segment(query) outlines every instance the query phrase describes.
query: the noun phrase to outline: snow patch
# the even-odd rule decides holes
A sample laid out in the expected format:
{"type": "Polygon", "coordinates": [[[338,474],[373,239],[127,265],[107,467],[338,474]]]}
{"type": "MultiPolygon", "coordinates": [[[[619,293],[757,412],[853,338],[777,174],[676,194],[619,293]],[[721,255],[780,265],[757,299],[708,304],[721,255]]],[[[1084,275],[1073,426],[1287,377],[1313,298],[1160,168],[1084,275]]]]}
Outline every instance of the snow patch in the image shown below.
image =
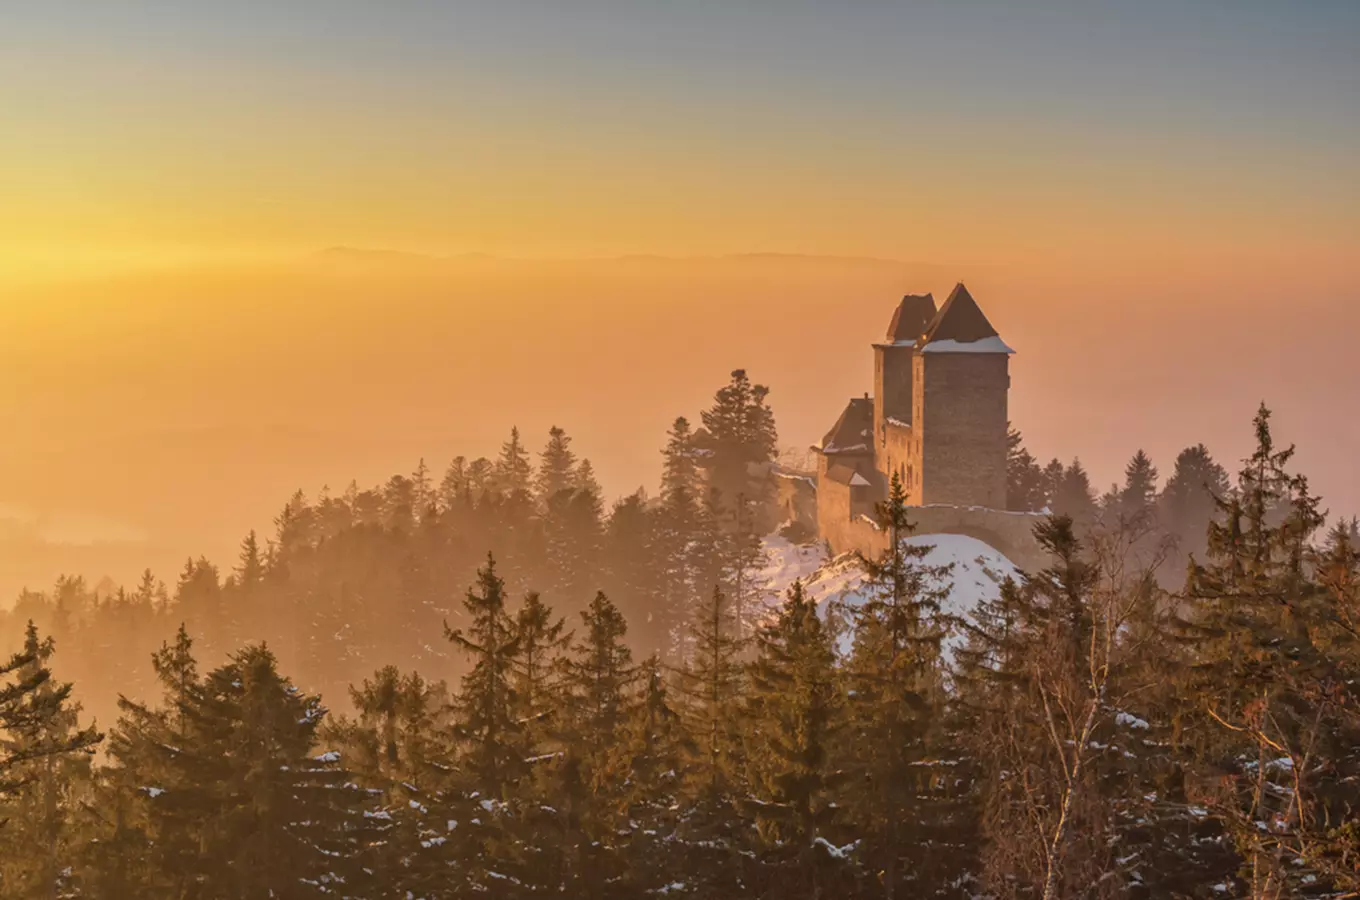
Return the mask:
{"type": "Polygon", "coordinates": [[[1118,711],[1115,717],[1115,721],[1117,725],[1135,729],[1146,730],[1150,728],[1149,723],[1145,720],[1124,711],[1118,711]]]}
{"type": "MultiPolygon", "coordinates": [[[[771,612],[779,605],[794,582],[801,581],[806,596],[815,602],[824,616],[862,605],[871,596],[859,560],[853,553],[830,558],[822,543],[798,545],[776,535],[763,540],[765,563],[757,576],[757,583],[763,584],[766,604],[771,612]]],[[[942,605],[942,614],[968,617],[982,601],[999,598],[1001,585],[1009,578],[1019,580],[1020,570],[1006,556],[979,539],[959,534],[915,535],[903,542],[907,545],[930,548],[918,564],[927,568],[951,567],[940,584],[927,587],[949,587],[949,596],[942,605]]],[[[844,633],[837,648],[846,655],[851,650],[853,635],[844,633]]],[[[945,647],[947,653],[962,640],[960,635],[950,634],[945,647]]]]}

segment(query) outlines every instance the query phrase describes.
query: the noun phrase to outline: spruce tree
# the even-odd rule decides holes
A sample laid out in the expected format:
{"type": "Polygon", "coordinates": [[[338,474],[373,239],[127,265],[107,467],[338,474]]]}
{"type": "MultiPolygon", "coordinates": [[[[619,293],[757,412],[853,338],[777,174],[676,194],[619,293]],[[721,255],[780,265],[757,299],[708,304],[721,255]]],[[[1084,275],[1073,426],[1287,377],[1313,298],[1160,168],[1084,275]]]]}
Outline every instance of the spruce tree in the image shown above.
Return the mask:
{"type": "Polygon", "coordinates": [[[512,680],[518,721],[523,724],[529,744],[534,748],[542,748],[547,742],[547,737],[553,730],[552,716],[559,711],[561,697],[559,681],[560,657],[572,638],[572,633],[566,631],[565,619],[556,617],[537,592],[529,592],[515,618],[516,651],[512,680]]]}
{"type": "Polygon", "coordinates": [[[417,519],[423,518],[436,501],[436,496],[429,468],[423,457],[419,459],[417,467],[410,477],[413,506],[417,519]]]}
{"type": "MultiPolygon", "coordinates": [[[[1054,515],[1070,518],[1079,531],[1083,531],[1089,527],[1095,519],[1097,508],[1097,499],[1091,485],[1089,477],[1079,460],[1074,459],[1070,465],[1063,469],[1053,485],[1053,492],[1050,498],[1050,509],[1054,515]]],[[[1054,474],[1051,463],[1049,474],[1054,474]]]]}
{"type": "Polygon", "coordinates": [[[493,467],[490,487],[508,498],[521,496],[527,499],[530,495],[532,476],[532,469],[528,454],[521,440],[518,428],[513,427],[509,438],[502,446],[500,454],[493,467]]]}
{"type": "Polygon", "coordinates": [[[1119,493],[1119,501],[1120,513],[1128,523],[1138,523],[1147,520],[1153,513],[1153,508],[1157,493],[1158,471],[1145,452],[1140,448],[1125,468],[1125,482],[1119,493]]]}
{"type": "Polygon", "coordinates": [[[565,750],[558,767],[558,795],[553,801],[562,804],[561,818],[566,854],[564,886],[568,893],[589,898],[603,897],[615,892],[621,877],[620,829],[628,822],[622,817],[626,806],[625,780],[628,773],[625,731],[631,712],[631,687],[635,672],[625,640],[626,624],[617,609],[603,593],[598,593],[581,618],[583,626],[569,656],[564,661],[564,698],[568,709],[563,731],[565,750]]]}
{"type": "Polygon", "coordinates": [[[540,460],[534,483],[535,495],[540,508],[546,508],[550,500],[563,491],[570,491],[576,489],[576,455],[570,448],[571,439],[562,428],[555,425],[549,430],[549,440],[540,455],[540,460]]]}
{"type": "Polygon", "coordinates": [[[1048,502],[1044,473],[1035,459],[1024,446],[1022,434],[1013,427],[1008,429],[1007,440],[1007,508],[1018,511],[1040,511],[1048,502]]]}
{"type": "Polygon", "coordinates": [[[463,750],[468,766],[483,790],[493,798],[505,800],[524,773],[526,755],[524,725],[518,718],[519,700],[513,684],[515,663],[519,653],[519,635],[505,605],[504,583],[496,572],[495,560],[488,555],[486,565],[478,571],[476,587],[468,591],[464,604],[469,621],[467,628],[454,630],[445,626],[446,636],[474,662],[471,671],[464,675],[454,706],[459,718],[454,733],[463,750]]]}
{"type": "Polygon", "coordinates": [[[71,685],[53,681],[50,666],[56,645],[52,638],[41,639],[33,622],[28,623],[23,647],[0,667],[0,894],[22,900],[69,896],[75,892],[71,869],[74,858],[75,820],[80,796],[89,791],[90,757],[102,737],[93,726],[81,728],[79,721],[80,706],[70,701],[71,685]]]}
{"type": "Polygon", "coordinates": [[[591,495],[599,502],[603,501],[603,490],[595,474],[593,465],[588,458],[583,458],[577,467],[573,479],[573,487],[579,492],[591,495]]]}
{"type": "Polygon", "coordinates": [[[940,761],[952,758],[944,750],[942,723],[944,688],[941,647],[947,628],[940,609],[949,589],[941,586],[949,570],[924,564],[929,547],[908,542],[914,528],[908,520],[905,489],[895,473],[890,482],[888,498],[877,506],[878,526],[887,534],[887,547],[877,559],[862,558],[867,597],[853,612],[854,642],[846,673],[851,694],[848,706],[847,742],[853,756],[848,763],[854,775],[854,788],[846,798],[852,814],[865,827],[861,856],[871,871],[880,871],[884,897],[899,897],[909,884],[922,891],[949,879],[934,869],[942,856],[926,852],[937,828],[950,823],[933,821],[932,796],[941,787],[935,776],[940,761]]]}
{"type": "Polygon", "coordinates": [[[775,620],[757,633],[758,655],[750,667],[750,685],[745,716],[752,747],[748,764],[752,789],[750,809],[762,838],[761,881],[773,896],[818,898],[838,895],[836,874],[842,855],[831,840],[837,808],[832,790],[837,781],[832,750],[843,712],[843,700],[835,670],[835,655],[814,603],[804,595],[801,583],[795,580],[775,620]]]}
{"type": "Polygon", "coordinates": [[[469,485],[468,466],[466,458],[460,455],[455,457],[449,464],[441,481],[438,491],[441,507],[446,511],[456,509],[465,503],[470,493],[469,485]]]}
{"type": "Polygon", "coordinates": [[[1207,547],[1206,537],[1210,523],[1217,513],[1215,498],[1227,498],[1230,488],[1227,472],[1211,456],[1203,443],[1182,450],[1178,455],[1171,475],[1158,499],[1159,515],[1163,528],[1174,538],[1182,566],[1187,555],[1203,560],[1207,547]]]}
{"type": "Polygon", "coordinates": [[[709,462],[712,486],[717,488],[727,504],[742,494],[760,503],[767,500],[772,486],[767,478],[752,478],[753,467],[767,467],[777,456],[777,435],[773,414],[768,405],[768,387],[752,383],[744,369],[732,371],[730,382],[716,393],[713,405],[700,415],[708,437],[709,462]]]}
{"type": "Polygon", "coordinates": [[[696,463],[696,451],[689,422],[682,417],[676,419],[669,432],[664,456],[656,531],[656,545],[662,593],[656,612],[656,630],[660,636],[660,650],[664,658],[677,660],[684,630],[691,611],[702,596],[711,588],[712,582],[701,583],[696,574],[697,537],[701,526],[703,493],[696,463]]]}
{"type": "Polygon", "coordinates": [[[1193,770],[1216,773],[1221,788],[1208,792],[1206,802],[1227,828],[1243,857],[1242,886],[1254,897],[1326,895],[1338,884],[1333,855],[1348,840],[1338,826],[1360,800],[1345,773],[1355,771],[1355,717],[1357,662],[1337,599],[1345,596],[1318,584],[1313,572],[1335,570],[1317,559],[1310,542],[1324,520],[1305,477],[1288,471],[1295,448],[1275,446],[1268,410],[1262,405],[1254,422],[1257,446],[1240,471],[1237,495],[1218,499],[1219,518],[1209,526],[1207,561],[1192,566],[1187,588],[1188,610],[1179,623],[1192,652],[1192,663],[1182,684],[1182,711],[1188,726],[1183,748],[1193,770]]]}
{"type": "Polygon", "coordinates": [[[251,896],[289,898],[323,896],[341,888],[362,896],[372,861],[368,851],[373,842],[372,799],[341,766],[339,753],[317,753],[317,733],[327,714],[318,697],[301,692],[278,673],[272,653],[260,646],[247,647],[204,677],[197,677],[187,637],[182,631],[175,644],[156,655],[157,668],[165,688],[165,706],[152,708],[128,702],[111,746],[111,780],[136,797],[138,807],[133,827],[140,831],[146,857],[145,882],[136,896],[226,898],[251,896]]]}
{"type": "Polygon", "coordinates": [[[624,884],[636,893],[655,891],[673,884],[686,874],[670,849],[677,839],[677,829],[682,815],[680,801],[685,760],[692,758],[695,748],[687,733],[680,714],[672,703],[660,657],[653,655],[641,664],[637,676],[643,687],[626,726],[625,749],[628,767],[623,786],[625,804],[623,808],[629,822],[626,835],[624,884]]]}
{"type": "Polygon", "coordinates": [[[745,674],[739,657],[743,650],[731,606],[720,587],[714,587],[708,601],[695,608],[690,639],[691,654],[679,680],[684,724],[692,742],[684,772],[687,812],[679,833],[680,866],[689,876],[684,882],[689,890],[717,897],[739,885],[746,826],[737,807],[745,793],[743,740],[739,709],[745,692],[745,674]]]}
{"type": "Polygon", "coordinates": [[[663,606],[667,585],[661,566],[664,561],[660,523],[661,513],[649,507],[645,495],[640,491],[616,502],[606,522],[602,555],[603,576],[608,594],[614,600],[629,622],[634,644],[649,653],[660,653],[670,645],[669,624],[663,606]]]}

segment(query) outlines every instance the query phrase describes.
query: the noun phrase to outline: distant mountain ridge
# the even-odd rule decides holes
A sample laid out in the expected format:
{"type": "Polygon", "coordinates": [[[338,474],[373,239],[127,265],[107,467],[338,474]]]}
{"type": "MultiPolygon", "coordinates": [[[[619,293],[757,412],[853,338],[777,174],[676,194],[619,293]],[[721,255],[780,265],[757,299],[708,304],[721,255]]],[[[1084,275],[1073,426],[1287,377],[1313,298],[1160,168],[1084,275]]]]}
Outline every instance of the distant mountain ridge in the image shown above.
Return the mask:
{"type": "Polygon", "coordinates": [[[309,258],[325,262],[385,264],[406,263],[428,265],[468,262],[505,262],[538,264],[635,263],[678,264],[713,263],[734,263],[825,264],[951,271],[960,268],[954,264],[903,260],[864,255],[815,254],[771,251],[718,254],[675,255],[663,254],[637,253],[608,256],[518,256],[479,252],[440,254],[407,250],[336,245],[316,251],[309,258]]]}

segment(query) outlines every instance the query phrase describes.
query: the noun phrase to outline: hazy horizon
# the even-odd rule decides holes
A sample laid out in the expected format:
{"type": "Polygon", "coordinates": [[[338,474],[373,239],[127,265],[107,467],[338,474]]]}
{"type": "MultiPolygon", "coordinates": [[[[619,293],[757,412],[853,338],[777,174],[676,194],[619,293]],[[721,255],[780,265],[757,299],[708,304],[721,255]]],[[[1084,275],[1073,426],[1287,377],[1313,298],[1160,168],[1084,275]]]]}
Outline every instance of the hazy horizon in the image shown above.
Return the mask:
{"type": "Polygon", "coordinates": [[[1278,436],[1299,445],[1298,463],[1335,514],[1360,512],[1360,489],[1350,469],[1360,425],[1336,414],[1331,387],[1353,375],[1345,347],[1360,318],[1355,304],[1329,299],[1360,297],[1350,285],[1186,281],[1162,286],[1134,278],[1098,284],[1015,270],[798,255],[564,260],[451,257],[332,248],[267,264],[176,268],[22,287],[14,296],[39,301],[1,305],[6,347],[0,367],[11,386],[0,410],[13,429],[0,455],[0,536],[6,561],[0,579],[5,604],[23,586],[43,590],[62,572],[129,583],[146,565],[171,582],[187,556],[203,554],[228,567],[246,530],[272,531],[272,518],[295,489],[342,491],[352,478],[364,487],[412,470],[421,457],[438,474],[453,456],[493,456],[513,425],[536,453],[554,423],[568,429],[579,453],[592,459],[609,499],[655,485],[666,427],[678,414],[693,418],[737,366],[769,386],[783,446],[800,450],[819,440],[848,399],[872,388],[869,342],[880,339],[900,294],[932,290],[939,301],[962,279],[1015,349],[1010,416],[1037,457],[1081,458],[1099,490],[1122,478],[1123,463],[1141,446],[1167,475],[1178,449],[1203,441],[1231,471],[1250,447],[1250,417],[1261,400],[1275,409],[1278,436]],[[1199,299],[1207,291],[1235,298],[1229,313],[1199,299]]]}
{"type": "Polygon", "coordinates": [[[1264,400],[1333,511],[1360,512],[1354,465],[1360,430],[1344,407],[1357,378],[1350,345],[1360,309],[1360,5],[1319,1],[1300,11],[1264,3],[1021,8],[993,0],[957,4],[635,3],[361,4],[177,3],[130,0],[100,5],[34,4],[0,14],[0,373],[0,422],[0,603],[67,570],[124,580],[147,564],[169,581],[189,553],[227,563],[245,530],[264,529],[292,490],[377,481],[416,464],[493,453],[513,424],[535,449],[552,423],[568,428],[613,497],[654,483],[666,424],[697,412],[738,365],[769,387],[785,445],[815,442],[849,398],[871,388],[869,350],[903,292],[946,292],[963,279],[1016,350],[1011,416],[1038,457],[1080,457],[1103,490],[1142,445],[1167,475],[1177,450],[1202,440],[1230,470],[1248,446],[1251,413],[1264,400]]]}

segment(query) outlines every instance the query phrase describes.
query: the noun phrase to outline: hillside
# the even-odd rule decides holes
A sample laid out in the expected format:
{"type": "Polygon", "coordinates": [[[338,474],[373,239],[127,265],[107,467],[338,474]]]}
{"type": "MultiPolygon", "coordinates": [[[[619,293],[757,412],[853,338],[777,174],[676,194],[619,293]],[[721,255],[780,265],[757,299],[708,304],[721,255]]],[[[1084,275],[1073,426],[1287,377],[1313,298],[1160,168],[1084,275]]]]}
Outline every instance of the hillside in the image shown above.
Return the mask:
{"type": "MultiPolygon", "coordinates": [[[[854,554],[829,555],[822,543],[795,544],[775,534],[762,542],[767,564],[759,574],[771,604],[777,604],[796,580],[801,580],[806,593],[815,600],[824,615],[836,606],[853,607],[863,603],[867,596],[864,575],[854,554]]],[[[946,614],[966,616],[982,601],[998,596],[1001,586],[1009,576],[1018,579],[1020,570],[1005,556],[984,542],[969,536],[949,534],[911,536],[905,543],[931,548],[920,563],[927,567],[951,567],[946,580],[950,596],[943,610],[946,614]]],[[[849,637],[843,637],[841,651],[848,652],[849,637]]],[[[952,636],[946,641],[946,652],[958,636],[952,636]]]]}

